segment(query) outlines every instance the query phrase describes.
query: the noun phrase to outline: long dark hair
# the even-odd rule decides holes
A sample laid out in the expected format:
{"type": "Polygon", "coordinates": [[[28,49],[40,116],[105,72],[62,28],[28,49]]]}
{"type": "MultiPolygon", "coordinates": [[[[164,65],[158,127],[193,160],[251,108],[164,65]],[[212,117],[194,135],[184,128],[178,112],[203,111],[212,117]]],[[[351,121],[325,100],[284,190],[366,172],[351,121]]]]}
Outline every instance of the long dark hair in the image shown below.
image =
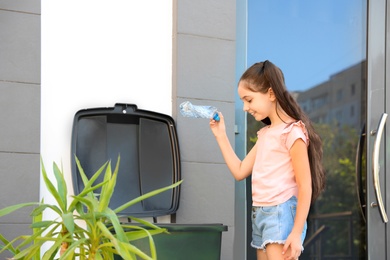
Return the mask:
{"type": "MultiPolygon", "coordinates": [[[[296,101],[286,89],[284,76],[281,70],[267,59],[267,61],[256,63],[246,70],[239,80],[249,83],[247,85],[251,91],[256,92],[266,93],[271,87],[276,97],[277,103],[288,115],[296,120],[300,120],[305,124],[309,137],[309,141],[308,152],[312,182],[312,202],[314,202],[325,188],[325,173],[322,162],[323,151],[321,138],[319,136],[315,131],[308,116],[304,113],[296,101]]],[[[268,117],[261,121],[268,125],[272,122],[268,117]]]]}

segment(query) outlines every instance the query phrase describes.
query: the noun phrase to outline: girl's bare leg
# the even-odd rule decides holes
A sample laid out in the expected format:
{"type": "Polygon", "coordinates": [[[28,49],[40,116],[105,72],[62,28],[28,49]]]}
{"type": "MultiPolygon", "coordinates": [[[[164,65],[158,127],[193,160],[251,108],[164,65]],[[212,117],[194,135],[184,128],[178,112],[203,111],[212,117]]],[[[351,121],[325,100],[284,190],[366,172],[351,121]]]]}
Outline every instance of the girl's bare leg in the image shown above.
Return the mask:
{"type": "Polygon", "coordinates": [[[261,249],[257,249],[257,260],[268,260],[267,255],[265,251],[261,249]]]}
{"type": "Polygon", "coordinates": [[[262,259],[271,260],[283,260],[287,258],[284,258],[290,255],[290,249],[288,249],[284,255],[282,254],[283,246],[284,246],[283,244],[271,243],[266,246],[266,250],[265,254],[263,250],[258,250],[258,255],[257,253],[258,259],[259,260],[259,259],[264,260],[262,259]],[[262,251],[266,256],[266,258],[259,258],[259,251],[262,251]]]}

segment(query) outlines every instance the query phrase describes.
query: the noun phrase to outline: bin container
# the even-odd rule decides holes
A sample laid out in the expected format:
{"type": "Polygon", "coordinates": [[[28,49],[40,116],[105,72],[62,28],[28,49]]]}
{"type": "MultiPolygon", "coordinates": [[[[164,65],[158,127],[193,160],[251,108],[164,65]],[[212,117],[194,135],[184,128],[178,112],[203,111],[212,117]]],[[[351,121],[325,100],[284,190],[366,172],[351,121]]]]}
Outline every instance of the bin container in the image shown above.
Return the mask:
{"type": "MultiPolygon", "coordinates": [[[[117,103],[114,107],[82,109],[75,114],[73,123],[71,147],[72,163],[72,181],[75,194],[79,194],[84,186],[73,155],[77,156],[86,174],[89,178],[108,160],[115,160],[120,154],[121,160],[115,189],[110,204],[110,208],[115,208],[133,199],[153,190],[173,184],[181,179],[181,174],[179,146],[175,123],[171,116],[155,112],[138,109],[136,105],[117,103]]],[[[158,260],[164,260],[199,259],[216,260],[220,258],[222,232],[227,231],[227,226],[220,224],[196,224],[156,223],[158,226],[166,228],[170,234],[161,234],[153,236],[157,248],[158,260]]],[[[179,207],[180,185],[172,190],[164,192],[141,202],[121,212],[119,215],[139,217],[154,217],[174,214],[179,207]]],[[[149,247],[146,239],[133,243],[146,253],[149,247]]]]}
{"type": "MultiPolygon", "coordinates": [[[[203,259],[208,260],[219,260],[221,253],[221,244],[222,232],[227,231],[227,226],[220,224],[174,224],[158,224],[161,228],[166,228],[169,234],[164,233],[152,236],[156,245],[157,257],[158,260],[199,260],[203,259]]],[[[131,243],[143,251],[150,255],[149,240],[145,238],[133,242],[131,243]]],[[[116,260],[123,259],[119,256],[115,256],[116,260]]]]}
{"type": "MultiPolygon", "coordinates": [[[[111,202],[110,207],[115,208],[133,199],[156,189],[170,185],[180,180],[180,162],[178,142],[174,122],[172,118],[166,115],[150,111],[138,110],[136,105],[117,104],[113,108],[96,108],[79,110],[74,117],[71,148],[72,160],[72,177],[75,194],[79,194],[84,186],[73,155],[77,156],[85,172],[89,178],[108,160],[116,161],[120,154],[121,159],[117,182],[111,202]]],[[[120,215],[129,215],[137,217],[153,217],[172,214],[178,210],[180,186],[169,191],[159,194],[123,211],[120,215]]]]}

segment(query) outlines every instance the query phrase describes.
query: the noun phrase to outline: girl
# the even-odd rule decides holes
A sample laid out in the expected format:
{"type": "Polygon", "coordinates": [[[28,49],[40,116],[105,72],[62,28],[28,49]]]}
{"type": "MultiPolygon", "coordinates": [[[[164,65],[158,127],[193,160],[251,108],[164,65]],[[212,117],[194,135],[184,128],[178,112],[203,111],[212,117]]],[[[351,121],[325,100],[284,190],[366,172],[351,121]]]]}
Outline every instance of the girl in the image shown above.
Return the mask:
{"type": "Polygon", "coordinates": [[[314,130],[308,118],[291,95],[286,90],[282,71],[268,60],[252,65],[242,76],[238,85],[238,93],[243,103],[243,109],[254,117],[258,121],[264,122],[267,126],[258,131],[258,140],[252,149],[242,161],[236,155],[226,135],[224,119],[223,115],[219,113],[220,121],[210,120],[210,127],[216,139],[229,169],[236,180],[242,180],[252,174],[252,198],[253,202],[252,213],[252,247],[257,248],[257,260],[292,259],[298,259],[303,249],[302,245],[306,234],[306,221],[311,203],[316,199],[324,188],[325,176],[321,163],[322,157],[322,145],[321,140],[314,130]]]}

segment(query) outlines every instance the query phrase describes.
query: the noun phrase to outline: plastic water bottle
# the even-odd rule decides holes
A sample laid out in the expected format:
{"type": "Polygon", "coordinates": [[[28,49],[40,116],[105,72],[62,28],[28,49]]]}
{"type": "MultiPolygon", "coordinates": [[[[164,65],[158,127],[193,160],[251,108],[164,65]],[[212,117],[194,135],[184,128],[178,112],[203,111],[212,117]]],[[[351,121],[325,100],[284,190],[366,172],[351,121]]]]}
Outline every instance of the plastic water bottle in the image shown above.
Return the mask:
{"type": "Polygon", "coordinates": [[[190,101],[186,101],[182,103],[179,106],[181,114],[185,117],[199,118],[203,118],[214,119],[215,121],[219,121],[220,119],[218,113],[217,108],[212,106],[207,106],[193,105],[190,101]]]}

